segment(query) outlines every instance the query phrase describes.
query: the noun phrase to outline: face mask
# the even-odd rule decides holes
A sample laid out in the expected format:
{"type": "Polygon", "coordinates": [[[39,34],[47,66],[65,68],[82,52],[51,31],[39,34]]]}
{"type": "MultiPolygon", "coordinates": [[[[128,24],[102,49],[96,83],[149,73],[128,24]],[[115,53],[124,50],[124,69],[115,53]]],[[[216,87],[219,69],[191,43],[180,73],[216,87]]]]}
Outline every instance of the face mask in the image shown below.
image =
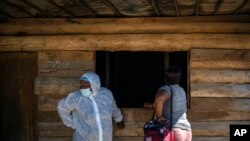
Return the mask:
{"type": "Polygon", "coordinates": [[[81,95],[85,97],[87,97],[91,95],[93,93],[89,90],[91,89],[89,88],[85,89],[80,89],[81,95]]]}

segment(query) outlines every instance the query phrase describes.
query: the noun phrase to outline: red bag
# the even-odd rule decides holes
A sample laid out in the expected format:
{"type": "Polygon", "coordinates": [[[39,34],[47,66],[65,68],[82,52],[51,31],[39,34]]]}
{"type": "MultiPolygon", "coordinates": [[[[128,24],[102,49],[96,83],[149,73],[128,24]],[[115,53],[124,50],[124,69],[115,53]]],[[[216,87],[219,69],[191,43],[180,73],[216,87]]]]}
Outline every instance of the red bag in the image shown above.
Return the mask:
{"type": "Polygon", "coordinates": [[[169,132],[171,131],[166,127],[163,126],[160,122],[156,121],[150,121],[145,124],[143,130],[144,128],[144,141],[170,141],[174,141],[174,134],[169,132]],[[171,139],[172,137],[172,140],[171,139]]]}

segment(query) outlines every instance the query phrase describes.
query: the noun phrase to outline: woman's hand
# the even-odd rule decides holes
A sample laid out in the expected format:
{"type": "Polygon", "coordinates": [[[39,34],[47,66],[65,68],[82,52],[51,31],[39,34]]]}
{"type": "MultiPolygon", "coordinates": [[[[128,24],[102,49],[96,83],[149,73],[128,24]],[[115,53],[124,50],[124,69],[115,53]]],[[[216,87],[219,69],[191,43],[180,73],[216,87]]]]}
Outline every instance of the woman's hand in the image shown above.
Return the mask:
{"type": "Polygon", "coordinates": [[[157,118],[157,121],[161,123],[162,125],[167,127],[167,119],[163,117],[159,117],[161,118],[157,118]]]}
{"type": "Polygon", "coordinates": [[[123,129],[125,126],[125,124],[123,120],[120,122],[118,122],[116,123],[119,129],[123,129]]]}

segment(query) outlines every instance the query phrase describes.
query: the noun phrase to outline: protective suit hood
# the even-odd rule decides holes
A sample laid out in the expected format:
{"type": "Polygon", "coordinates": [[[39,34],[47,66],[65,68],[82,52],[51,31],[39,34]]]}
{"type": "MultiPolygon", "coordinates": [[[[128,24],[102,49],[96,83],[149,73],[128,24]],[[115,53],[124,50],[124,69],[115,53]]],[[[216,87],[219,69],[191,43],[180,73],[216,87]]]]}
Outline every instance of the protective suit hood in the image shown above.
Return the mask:
{"type": "Polygon", "coordinates": [[[88,72],[84,74],[80,77],[83,78],[81,77],[86,77],[89,81],[94,95],[96,95],[101,86],[100,79],[100,78],[96,73],[92,72],[88,72]]]}

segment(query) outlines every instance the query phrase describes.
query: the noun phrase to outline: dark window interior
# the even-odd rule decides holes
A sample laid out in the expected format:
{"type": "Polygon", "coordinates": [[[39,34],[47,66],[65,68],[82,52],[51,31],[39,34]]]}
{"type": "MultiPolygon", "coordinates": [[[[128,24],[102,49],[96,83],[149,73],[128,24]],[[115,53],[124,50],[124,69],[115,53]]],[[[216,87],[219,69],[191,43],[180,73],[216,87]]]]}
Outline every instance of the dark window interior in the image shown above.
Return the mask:
{"type": "MultiPolygon", "coordinates": [[[[146,102],[149,103],[153,103],[155,94],[157,90],[160,86],[164,85],[164,81],[165,69],[168,67],[165,67],[165,61],[169,61],[168,65],[178,65],[182,68],[184,68],[184,74],[187,67],[186,61],[187,53],[185,52],[174,52],[170,53],[162,52],[131,52],[127,51],[115,52],[111,52],[97,51],[96,54],[96,71],[100,76],[102,85],[108,88],[112,91],[118,106],[124,108],[142,108],[146,102]],[[164,55],[169,55],[169,60],[166,60],[164,55]]],[[[186,91],[187,79],[186,75],[181,82],[181,85],[183,85],[186,91]]]]}

